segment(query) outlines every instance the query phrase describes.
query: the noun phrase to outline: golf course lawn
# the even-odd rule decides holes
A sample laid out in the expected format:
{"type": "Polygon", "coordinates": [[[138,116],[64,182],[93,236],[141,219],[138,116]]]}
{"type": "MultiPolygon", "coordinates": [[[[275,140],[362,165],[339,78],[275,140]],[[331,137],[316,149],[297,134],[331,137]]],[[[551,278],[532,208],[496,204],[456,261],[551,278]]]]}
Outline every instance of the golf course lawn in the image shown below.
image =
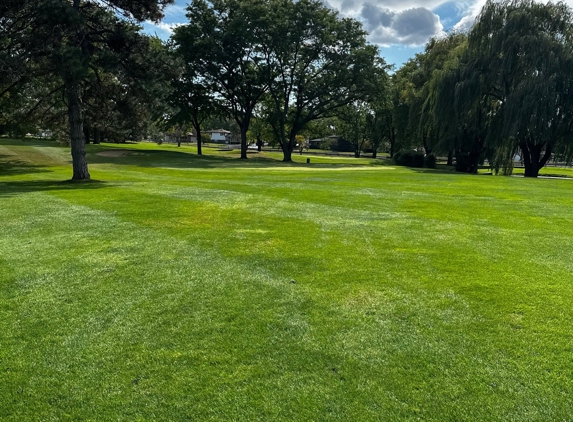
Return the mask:
{"type": "MultiPolygon", "coordinates": [[[[190,146],[143,144],[86,146],[92,179],[90,183],[71,183],[70,150],[48,141],[0,139],[0,421],[184,421],[569,421],[573,416],[573,180],[463,175],[452,172],[395,167],[382,160],[316,157],[293,156],[298,163],[284,164],[277,153],[254,154],[245,162],[235,153],[209,149],[199,158],[190,146]]],[[[550,168],[546,174],[573,174],[570,170],[550,168]]]]}

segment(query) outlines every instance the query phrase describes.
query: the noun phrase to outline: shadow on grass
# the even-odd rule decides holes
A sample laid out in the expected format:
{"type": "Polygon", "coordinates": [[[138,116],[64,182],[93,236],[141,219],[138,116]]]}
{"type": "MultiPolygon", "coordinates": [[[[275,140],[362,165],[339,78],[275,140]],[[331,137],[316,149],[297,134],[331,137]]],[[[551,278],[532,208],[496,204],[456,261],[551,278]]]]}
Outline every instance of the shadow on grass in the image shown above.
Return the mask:
{"type": "Polygon", "coordinates": [[[0,197],[5,196],[12,196],[26,193],[52,191],[85,190],[94,190],[107,186],[106,182],[92,180],[84,182],[75,182],[70,180],[64,181],[49,181],[44,180],[40,181],[15,181],[0,183],[0,197]]]}
{"type": "Polygon", "coordinates": [[[97,152],[91,152],[88,157],[89,164],[109,164],[132,165],[146,167],[162,167],[184,169],[201,169],[232,168],[265,167],[269,166],[280,167],[303,167],[307,165],[293,162],[287,163],[269,157],[261,156],[255,153],[249,154],[249,159],[240,159],[238,155],[215,156],[213,155],[199,155],[176,151],[145,150],[123,149],[114,149],[104,150],[97,152]],[[111,155],[107,155],[108,151],[111,155]]]}
{"type": "Polygon", "coordinates": [[[44,173],[51,172],[44,167],[46,166],[32,164],[28,162],[21,161],[14,159],[14,156],[0,155],[0,176],[12,176],[28,174],[35,173],[44,173]]]}
{"type": "MultiPolygon", "coordinates": [[[[483,173],[475,173],[459,172],[454,169],[456,168],[452,166],[442,165],[438,164],[435,168],[426,168],[404,167],[417,173],[447,174],[452,175],[482,176],[491,176],[493,172],[483,173]]],[[[485,169],[490,170],[490,167],[480,167],[480,170],[485,169]]]]}

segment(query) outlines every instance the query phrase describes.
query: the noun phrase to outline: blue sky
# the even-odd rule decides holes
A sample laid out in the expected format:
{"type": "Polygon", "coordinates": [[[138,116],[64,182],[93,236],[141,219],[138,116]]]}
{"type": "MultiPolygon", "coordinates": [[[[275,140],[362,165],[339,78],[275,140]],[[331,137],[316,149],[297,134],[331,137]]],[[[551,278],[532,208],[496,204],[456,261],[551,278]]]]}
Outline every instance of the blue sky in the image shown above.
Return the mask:
{"type": "MultiPolygon", "coordinates": [[[[361,21],[369,34],[369,42],[379,45],[381,54],[389,64],[393,64],[398,68],[417,53],[422,51],[425,43],[433,36],[439,36],[454,28],[462,30],[469,28],[486,0],[452,1],[432,0],[322,0],[330,7],[339,11],[341,15],[353,17],[361,21]]],[[[186,22],[185,9],[189,0],[176,0],[176,4],[166,9],[164,20],[157,24],[149,22],[144,23],[145,32],[155,34],[167,40],[173,27],[186,22]]]]}

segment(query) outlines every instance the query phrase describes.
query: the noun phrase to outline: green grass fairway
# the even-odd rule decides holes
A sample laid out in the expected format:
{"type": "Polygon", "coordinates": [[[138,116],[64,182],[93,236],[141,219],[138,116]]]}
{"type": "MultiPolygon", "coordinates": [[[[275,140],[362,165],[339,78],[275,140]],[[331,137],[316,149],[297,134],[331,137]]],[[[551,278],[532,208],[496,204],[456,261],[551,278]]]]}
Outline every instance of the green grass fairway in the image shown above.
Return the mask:
{"type": "Polygon", "coordinates": [[[572,421],[573,413],[573,180],[461,175],[450,172],[393,167],[381,161],[310,157],[295,155],[296,164],[281,164],[276,154],[253,155],[246,163],[235,154],[206,149],[207,156],[197,157],[192,147],[148,144],[87,146],[92,183],[72,183],[69,151],[50,142],[0,140],[0,421],[572,421]]]}

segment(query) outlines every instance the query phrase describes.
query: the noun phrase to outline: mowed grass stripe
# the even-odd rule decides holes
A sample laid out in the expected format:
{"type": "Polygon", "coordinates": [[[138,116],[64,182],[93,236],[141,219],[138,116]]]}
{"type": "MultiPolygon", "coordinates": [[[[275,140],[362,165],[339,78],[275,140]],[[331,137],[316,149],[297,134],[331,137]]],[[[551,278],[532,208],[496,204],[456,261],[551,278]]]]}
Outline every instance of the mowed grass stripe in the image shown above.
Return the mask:
{"type": "Polygon", "coordinates": [[[6,234],[0,252],[10,263],[11,274],[1,283],[12,293],[4,299],[3,334],[4,361],[12,362],[7,372],[18,376],[5,378],[3,416],[16,419],[26,414],[34,414],[40,418],[62,417],[79,407],[96,419],[120,402],[135,402],[121,411],[124,417],[141,414],[150,417],[176,397],[186,403],[179,416],[208,416],[217,410],[213,402],[203,408],[202,401],[222,400],[262,359],[271,370],[269,359],[286,348],[293,351],[307,324],[298,309],[305,301],[304,295],[293,293],[297,286],[235,261],[230,262],[207,251],[196,250],[191,244],[167,237],[163,239],[154,231],[138,227],[102,212],[68,204],[41,194],[30,194],[11,200],[11,210],[21,216],[5,225],[6,234]],[[61,266],[48,270],[54,254],[61,258],[61,266]],[[268,328],[273,325],[292,331],[288,336],[268,328]],[[17,244],[4,241],[16,232],[20,240],[17,244]],[[147,394],[153,394],[160,403],[147,402],[147,394]],[[31,211],[30,201],[44,205],[31,211]],[[228,379],[219,379],[218,374],[228,371],[228,379]],[[204,371],[203,366],[213,366],[214,372],[204,371]],[[96,402],[82,404],[86,396],[96,402]],[[21,230],[23,220],[28,229],[21,230]],[[25,401],[17,400],[24,393],[25,401]],[[40,380],[34,375],[44,373],[40,380]]]}
{"type": "Polygon", "coordinates": [[[295,168],[289,173],[259,171],[171,170],[158,168],[133,158],[131,164],[93,164],[92,175],[103,182],[81,186],[55,183],[61,168],[49,167],[50,173],[13,175],[0,188],[2,236],[0,252],[2,322],[0,370],[10,374],[8,390],[0,389],[1,416],[9,420],[38,419],[245,420],[567,420],[572,412],[572,341],[569,333],[572,321],[571,228],[566,215],[572,201],[567,181],[469,177],[436,172],[420,173],[407,170],[314,173],[295,168]]]}

